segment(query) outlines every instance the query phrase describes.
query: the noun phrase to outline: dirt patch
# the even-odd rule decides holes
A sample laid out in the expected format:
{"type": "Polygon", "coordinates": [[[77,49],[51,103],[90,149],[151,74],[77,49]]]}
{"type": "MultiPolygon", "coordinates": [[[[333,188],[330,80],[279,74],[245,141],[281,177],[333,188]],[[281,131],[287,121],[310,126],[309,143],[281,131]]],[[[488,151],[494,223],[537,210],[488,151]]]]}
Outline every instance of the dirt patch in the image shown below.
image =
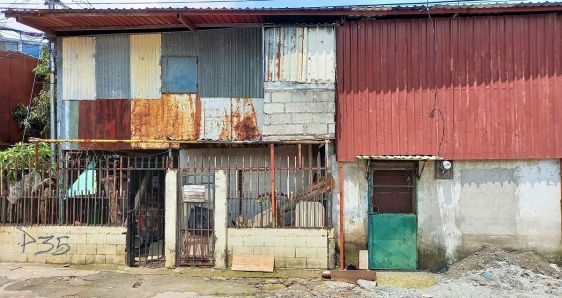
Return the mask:
{"type": "Polygon", "coordinates": [[[454,278],[459,276],[463,273],[470,271],[475,271],[482,270],[489,267],[498,267],[499,264],[505,264],[514,265],[530,271],[534,273],[545,275],[556,278],[561,278],[562,276],[560,271],[553,265],[552,265],[536,253],[532,251],[509,251],[490,245],[484,245],[482,248],[466,258],[452,265],[445,274],[448,277],[454,278]]]}

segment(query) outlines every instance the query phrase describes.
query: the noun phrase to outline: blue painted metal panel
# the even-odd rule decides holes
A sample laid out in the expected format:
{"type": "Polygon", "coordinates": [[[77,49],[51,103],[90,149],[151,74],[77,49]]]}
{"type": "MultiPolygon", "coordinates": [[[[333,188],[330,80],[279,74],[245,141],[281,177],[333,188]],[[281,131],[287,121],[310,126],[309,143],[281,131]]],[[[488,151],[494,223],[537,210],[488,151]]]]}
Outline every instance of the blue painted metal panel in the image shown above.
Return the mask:
{"type": "Polygon", "coordinates": [[[96,37],[96,56],[95,60],[96,68],[96,94],[98,99],[125,99],[130,98],[130,50],[129,35],[123,34],[119,35],[105,35],[96,37]]]}
{"type": "Polygon", "coordinates": [[[197,90],[197,57],[162,57],[162,93],[195,93],[197,90]]]}

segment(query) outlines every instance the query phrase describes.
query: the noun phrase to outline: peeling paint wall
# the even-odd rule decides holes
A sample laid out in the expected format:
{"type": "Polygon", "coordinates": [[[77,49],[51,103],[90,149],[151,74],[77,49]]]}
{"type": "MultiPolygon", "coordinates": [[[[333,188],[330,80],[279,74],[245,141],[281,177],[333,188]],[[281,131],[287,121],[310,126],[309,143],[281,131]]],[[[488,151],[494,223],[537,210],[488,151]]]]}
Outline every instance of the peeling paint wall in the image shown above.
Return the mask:
{"type": "Polygon", "coordinates": [[[62,39],[62,60],[66,62],[62,66],[62,76],[65,80],[62,86],[62,100],[94,99],[96,99],[95,59],[95,37],[69,37],[62,39]]]}
{"type": "MultiPolygon", "coordinates": [[[[454,161],[454,178],[449,180],[434,179],[434,162],[427,162],[418,183],[417,194],[418,222],[418,265],[420,269],[438,269],[473,252],[485,243],[490,243],[501,247],[517,249],[533,249],[550,259],[559,258],[562,252],[559,161],[555,160],[518,160],[514,161],[454,161]]],[[[367,196],[366,161],[344,162],[345,229],[346,235],[346,262],[357,263],[359,250],[367,248],[368,231],[367,226],[368,203],[367,196]]]]}
{"type": "Polygon", "coordinates": [[[134,99],[159,99],[161,96],[161,70],[160,66],[161,50],[161,34],[139,34],[137,35],[130,35],[130,55],[131,97],[134,99]]]}

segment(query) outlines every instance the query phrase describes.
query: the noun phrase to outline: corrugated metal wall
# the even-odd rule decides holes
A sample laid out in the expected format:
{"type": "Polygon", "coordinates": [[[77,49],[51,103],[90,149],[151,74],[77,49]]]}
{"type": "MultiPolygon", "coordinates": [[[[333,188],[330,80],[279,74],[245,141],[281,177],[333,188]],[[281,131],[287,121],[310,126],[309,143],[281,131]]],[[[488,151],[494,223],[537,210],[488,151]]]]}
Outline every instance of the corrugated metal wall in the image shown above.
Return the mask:
{"type": "Polygon", "coordinates": [[[62,100],[73,100],[96,99],[95,57],[95,37],[70,37],[62,39],[62,59],[65,61],[62,67],[62,75],[65,80],[62,86],[62,100]]]}
{"type": "Polygon", "coordinates": [[[263,98],[262,45],[262,36],[260,28],[244,28],[242,29],[214,30],[197,32],[199,60],[199,93],[201,97],[254,97],[263,98]]]}
{"type": "MultiPolygon", "coordinates": [[[[59,102],[61,119],[60,136],[64,138],[88,138],[129,137],[135,139],[164,139],[170,137],[180,140],[260,140],[263,123],[263,104],[262,35],[261,28],[245,28],[241,29],[215,30],[192,32],[176,32],[157,34],[135,34],[101,35],[87,38],[94,41],[95,57],[95,72],[96,78],[88,82],[94,82],[98,101],[85,105],[78,100],[93,98],[80,98],[76,95],[68,99],[78,99],[68,103],[59,102]],[[125,109],[118,103],[109,103],[103,99],[129,99],[130,109],[125,109]],[[123,118],[126,111],[131,111],[128,120],[123,122],[110,117],[123,118]],[[161,74],[162,64],[167,72],[161,74]],[[177,61],[188,63],[183,67],[177,61]],[[212,102],[211,106],[201,103],[205,102],[212,102]],[[174,67],[167,67],[170,60],[174,67]],[[172,80],[163,84],[162,80],[172,80]],[[177,75],[181,71],[186,75],[177,75]],[[128,134],[122,134],[123,128],[128,134]],[[190,78],[190,82],[183,81],[190,78]],[[96,118],[99,113],[104,114],[96,118]]],[[[74,90],[81,79],[69,77],[74,74],[64,70],[64,66],[76,72],[73,60],[65,57],[81,50],[84,46],[72,48],[77,42],[67,42],[68,38],[58,39],[63,45],[59,51],[61,57],[56,66],[63,70],[58,78],[60,82],[59,87],[74,90]]]]}
{"type": "MultiPolygon", "coordinates": [[[[19,104],[23,104],[27,106],[31,97],[37,95],[41,89],[41,83],[37,82],[34,87],[34,75],[33,70],[37,64],[37,59],[21,53],[9,51],[0,51],[0,117],[1,121],[0,130],[0,146],[11,144],[21,141],[22,136],[18,124],[12,116],[15,107],[19,104]]],[[[30,137],[30,132],[26,135],[30,137]]],[[[38,132],[31,132],[35,134],[38,132]]]]}
{"type": "Polygon", "coordinates": [[[278,27],[266,28],[264,33],[265,45],[266,81],[271,82],[326,83],[335,83],[335,77],[336,41],[335,34],[335,27],[327,26],[320,27],[278,27]]]}
{"type": "Polygon", "coordinates": [[[125,99],[130,98],[130,58],[129,35],[103,35],[96,37],[96,50],[95,54],[96,76],[96,92],[97,98],[104,99],[125,99]]]}
{"type": "Polygon", "coordinates": [[[161,51],[161,34],[136,34],[130,36],[130,76],[131,80],[130,85],[131,93],[131,97],[135,99],[157,99],[161,98],[161,69],[160,65],[161,51]]]}
{"type": "Polygon", "coordinates": [[[562,59],[562,20],[559,14],[536,15],[435,18],[435,43],[431,20],[422,19],[348,22],[338,29],[337,40],[338,85],[337,150],[339,160],[348,161],[359,155],[397,155],[424,154],[439,155],[449,159],[505,159],[562,158],[562,139],[560,117],[562,110],[562,59]]]}

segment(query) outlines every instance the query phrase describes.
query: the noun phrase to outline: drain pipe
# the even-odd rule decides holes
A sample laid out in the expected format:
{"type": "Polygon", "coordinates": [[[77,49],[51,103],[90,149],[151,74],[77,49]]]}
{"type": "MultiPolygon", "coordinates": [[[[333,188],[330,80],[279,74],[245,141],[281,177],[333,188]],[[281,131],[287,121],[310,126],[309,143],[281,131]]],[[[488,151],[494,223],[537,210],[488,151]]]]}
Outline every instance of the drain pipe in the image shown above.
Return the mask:
{"type": "MultiPolygon", "coordinates": [[[[57,121],[55,113],[55,65],[54,61],[55,49],[55,45],[53,40],[50,40],[49,43],[49,62],[50,76],[49,80],[50,80],[49,84],[50,90],[49,89],[50,95],[50,139],[57,139],[56,128],[56,121],[57,121]]],[[[54,157],[55,155],[55,143],[51,143],[51,149],[54,157]]]]}
{"type": "Polygon", "coordinates": [[[341,161],[339,163],[339,241],[340,263],[340,270],[344,270],[345,266],[344,249],[344,218],[343,220],[344,212],[344,198],[343,169],[343,165],[341,161]]]}

